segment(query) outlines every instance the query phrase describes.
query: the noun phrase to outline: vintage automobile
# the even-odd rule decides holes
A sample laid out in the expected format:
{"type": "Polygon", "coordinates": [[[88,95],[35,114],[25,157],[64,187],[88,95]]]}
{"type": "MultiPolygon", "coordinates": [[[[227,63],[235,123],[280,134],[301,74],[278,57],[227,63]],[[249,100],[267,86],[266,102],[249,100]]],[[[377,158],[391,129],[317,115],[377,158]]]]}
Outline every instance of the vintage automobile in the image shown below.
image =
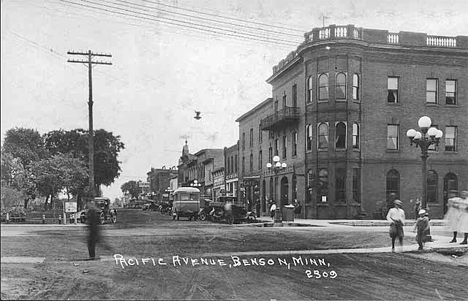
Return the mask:
{"type": "Polygon", "coordinates": [[[198,215],[198,218],[202,221],[209,220],[210,218],[210,211],[212,210],[211,206],[212,200],[204,198],[201,198],[200,201],[200,207],[198,215]]]}
{"type": "MultiPolygon", "coordinates": [[[[115,209],[110,208],[110,199],[105,197],[95,197],[94,200],[99,212],[100,223],[103,224],[106,222],[116,223],[117,215],[117,210],[115,209]]],[[[87,221],[87,216],[89,209],[90,208],[87,208],[83,210],[79,212],[78,212],[81,223],[86,223],[87,221]]]]}
{"type": "Polygon", "coordinates": [[[174,191],[173,196],[174,198],[172,210],[173,218],[179,220],[180,217],[187,217],[190,222],[193,218],[195,221],[198,217],[198,213],[200,208],[200,190],[196,188],[192,187],[180,187],[174,191]]]}
{"type": "Polygon", "coordinates": [[[252,222],[256,222],[256,217],[254,213],[246,210],[245,206],[238,203],[237,197],[227,196],[219,196],[215,202],[210,202],[210,211],[209,215],[212,221],[225,221],[230,224],[246,222],[250,223],[252,222]],[[228,211],[230,206],[230,212],[228,211]]]}
{"type": "Polygon", "coordinates": [[[148,211],[156,211],[158,210],[158,206],[153,202],[151,202],[144,204],[144,205],[142,209],[143,211],[147,210],[148,211]]]}

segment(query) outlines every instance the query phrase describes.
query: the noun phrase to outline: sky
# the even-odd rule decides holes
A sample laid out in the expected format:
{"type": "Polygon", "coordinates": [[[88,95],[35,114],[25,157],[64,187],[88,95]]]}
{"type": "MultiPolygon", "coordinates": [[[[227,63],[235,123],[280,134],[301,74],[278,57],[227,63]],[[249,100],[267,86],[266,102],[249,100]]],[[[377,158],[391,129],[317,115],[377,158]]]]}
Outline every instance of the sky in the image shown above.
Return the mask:
{"type": "Polygon", "coordinates": [[[86,57],[67,55],[68,51],[112,54],[112,57],[99,57],[94,60],[111,62],[113,65],[94,65],[93,70],[94,129],[103,129],[119,136],[125,147],[119,155],[121,174],[110,187],[102,187],[104,195],[112,199],[122,196],[121,185],[130,180],[146,180],[149,169],[177,166],[183,145],[187,139],[191,154],[205,148],[222,148],[234,145],[238,139],[238,125],[235,120],[271,95],[271,87],[266,82],[276,64],[303,41],[303,34],[315,27],[353,24],[358,27],[387,30],[391,32],[408,31],[445,36],[468,35],[468,0],[404,0],[384,1],[362,0],[242,0],[236,1],[216,0],[1,0],[1,141],[7,130],[15,127],[34,128],[42,134],[59,129],[69,130],[79,128],[88,129],[88,71],[85,65],[66,62],[70,59],[86,59],[86,57]],[[195,111],[201,111],[202,120],[194,120],[195,111]]]}

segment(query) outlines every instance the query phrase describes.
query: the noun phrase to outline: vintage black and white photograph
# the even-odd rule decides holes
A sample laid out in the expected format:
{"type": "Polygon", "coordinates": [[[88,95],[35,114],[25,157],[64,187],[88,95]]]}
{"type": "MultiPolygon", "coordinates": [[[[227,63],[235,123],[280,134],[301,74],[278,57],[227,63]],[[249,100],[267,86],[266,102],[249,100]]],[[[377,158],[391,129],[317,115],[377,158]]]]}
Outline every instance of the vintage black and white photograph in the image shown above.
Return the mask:
{"type": "Polygon", "coordinates": [[[1,0],[1,300],[467,300],[468,288],[468,0],[396,0],[390,1],[344,0],[1,0]]]}

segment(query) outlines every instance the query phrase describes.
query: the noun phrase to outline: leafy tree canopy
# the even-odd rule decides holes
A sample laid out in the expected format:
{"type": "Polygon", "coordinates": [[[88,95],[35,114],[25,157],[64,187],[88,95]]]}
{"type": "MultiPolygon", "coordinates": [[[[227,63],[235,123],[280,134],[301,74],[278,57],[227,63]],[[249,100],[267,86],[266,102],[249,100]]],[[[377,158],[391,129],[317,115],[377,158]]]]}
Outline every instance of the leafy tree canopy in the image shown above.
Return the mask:
{"type": "Polygon", "coordinates": [[[136,181],[132,180],[125,183],[121,186],[121,189],[123,193],[129,193],[132,197],[133,198],[137,198],[142,191],[141,186],[140,188],[138,184],[136,181]]]}
{"type": "Polygon", "coordinates": [[[47,157],[47,152],[44,146],[44,141],[43,139],[37,130],[33,129],[20,128],[16,127],[16,128],[11,129],[6,132],[3,147],[3,152],[10,153],[15,158],[19,158],[21,163],[23,167],[27,167],[31,162],[38,161],[43,158],[47,157]]]}

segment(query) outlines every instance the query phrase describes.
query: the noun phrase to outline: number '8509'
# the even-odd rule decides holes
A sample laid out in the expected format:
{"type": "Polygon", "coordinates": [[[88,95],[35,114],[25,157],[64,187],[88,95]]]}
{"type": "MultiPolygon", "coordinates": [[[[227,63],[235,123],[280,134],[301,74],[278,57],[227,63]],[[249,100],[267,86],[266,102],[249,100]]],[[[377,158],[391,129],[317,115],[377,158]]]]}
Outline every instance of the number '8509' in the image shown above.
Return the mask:
{"type": "Polygon", "coordinates": [[[333,279],[337,277],[338,276],[336,272],[334,270],[327,272],[328,271],[312,270],[306,270],[305,272],[308,278],[316,278],[314,279],[328,278],[333,279]]]}

